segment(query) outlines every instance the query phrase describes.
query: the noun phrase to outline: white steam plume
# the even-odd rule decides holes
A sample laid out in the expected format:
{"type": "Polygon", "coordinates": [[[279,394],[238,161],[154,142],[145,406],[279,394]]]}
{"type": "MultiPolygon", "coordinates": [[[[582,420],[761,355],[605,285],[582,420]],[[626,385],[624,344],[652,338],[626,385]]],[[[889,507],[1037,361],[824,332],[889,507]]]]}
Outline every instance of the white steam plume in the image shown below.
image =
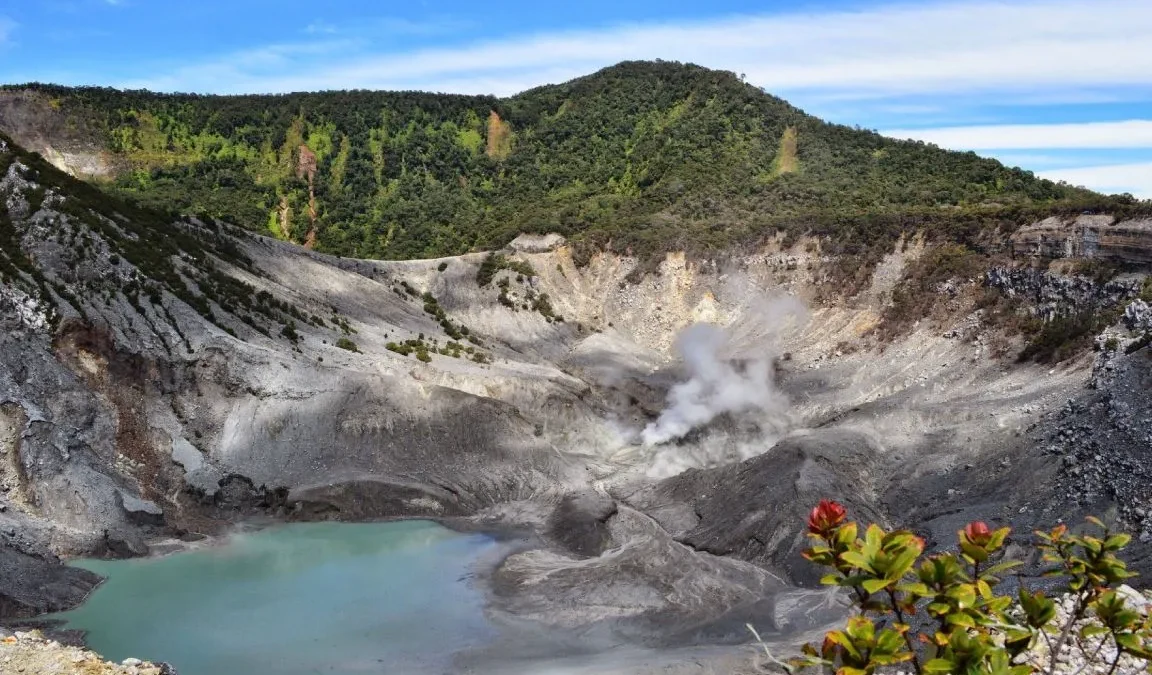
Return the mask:
{"type": "Polygon", "coordinates": [[[761,307],[745,308],[755,327],[743,326],[740,333],[752,334],[756,344],[734,345],[728,331],[712,324],[695,324],[684,330],[677,341],[676,347],[683,360],[689,379],[673,387],[668,394],[668,406],[655,422],[649,424],[641,433],[642,444],[649,446],[665,443],[684,436],[693,429],[706,424],[726,413],[734,414],[751,411],[783,411],[788,404],[785,395],[776,388],[773,375],[774,337],[792,320],[797,320],[805,315],[805,308],[796,298],[789,296],[764,302],[761,307]],[[746,354],[739,353],[738,347],[755,350],[746,354]]]}

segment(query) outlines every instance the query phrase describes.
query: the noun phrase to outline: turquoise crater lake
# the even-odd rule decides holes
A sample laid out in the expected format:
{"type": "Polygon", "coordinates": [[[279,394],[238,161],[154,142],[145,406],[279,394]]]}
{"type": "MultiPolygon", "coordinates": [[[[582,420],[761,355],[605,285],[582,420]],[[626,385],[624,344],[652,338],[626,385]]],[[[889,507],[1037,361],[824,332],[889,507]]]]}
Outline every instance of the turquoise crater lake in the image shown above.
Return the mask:
{"type": "Polygon", "coordinates": [[[495,541],[483,535],[456,533],[426,520],[363,524],[323,523],[292,524],[236,535],[222,544],[156,558],[117,561],[83,560],[72,563],[108,577],[81,607],[54,616],[66,620],[68,628],[85,629],[89,646],[113,661],[130,657],[169,662],[183,675],[300,675],[318,673],[436,673],[449,669],[453,652],[485,644],[494,634],[483,614],[483,597],[468,580],[477,557],[494,549],[495,541]]]}

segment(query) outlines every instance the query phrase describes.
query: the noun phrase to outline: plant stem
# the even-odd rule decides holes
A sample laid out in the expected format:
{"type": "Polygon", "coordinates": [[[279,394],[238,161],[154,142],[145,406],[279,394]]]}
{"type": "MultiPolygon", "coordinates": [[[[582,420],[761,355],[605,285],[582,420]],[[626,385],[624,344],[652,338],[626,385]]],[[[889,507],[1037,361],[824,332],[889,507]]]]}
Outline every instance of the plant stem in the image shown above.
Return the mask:
{"type": "MultiPolygon", "coordinates": [[[[1116,643],[1116,655],[1111,664],[1110,668],[1107,673],[1107,675],[1113,675],[1117,668],[1120,660],[1123,655],[1123,652],[1118,643],[1116,643]]],[[[1115,642],[1114,633],[1113,635],[1113,639],[1115,642]]]]}
{"type": "Polygon", "coordinates": [[[1087,606],[1088,591],[1081,591],[1077,597],[1075,606],[1068,619],[1062,628],[1060,636],[1054,645],[1050,647],[1050,661],[1048,671],[1050,673],[1055,673],[1058,658],[1071,634],[1072,628],[1078,621],[1082,619],[1087,606]]]}
{"type": "MultiPolygon", "coordinates": [[[[912,663],[917,675],[922,673],[918,655],[909,631],[905,631],[903,635],[905,642],[909,649],[912,656],[912,663]]],[[[898,604],[895,593],[890,587],[887,591],[888,596],[897,619],[901,624],[907,625],[902,612],[898,604]]]]}

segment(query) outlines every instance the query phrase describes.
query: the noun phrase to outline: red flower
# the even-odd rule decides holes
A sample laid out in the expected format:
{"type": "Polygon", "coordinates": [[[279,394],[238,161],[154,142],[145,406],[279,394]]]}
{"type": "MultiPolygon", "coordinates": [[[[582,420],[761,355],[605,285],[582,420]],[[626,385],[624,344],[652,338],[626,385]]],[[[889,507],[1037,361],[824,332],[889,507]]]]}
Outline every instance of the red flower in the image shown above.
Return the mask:
{"type": "Polygon", "coordinates": [[[974,521],[965,526],[964,533],[969,542],[978,546],[986,545],[991,539],[992,534],[987,524],[982,521],[974,521]]]}
{"type": "Polygon", "coordinates": [[[811,510],[808,520],[808,528],[811,533],[823,536],[828,534],[844,522],[847,514],[845,508],[840,504],[834,501],[825,499],[820,501],[816,507],[811,510]]]}

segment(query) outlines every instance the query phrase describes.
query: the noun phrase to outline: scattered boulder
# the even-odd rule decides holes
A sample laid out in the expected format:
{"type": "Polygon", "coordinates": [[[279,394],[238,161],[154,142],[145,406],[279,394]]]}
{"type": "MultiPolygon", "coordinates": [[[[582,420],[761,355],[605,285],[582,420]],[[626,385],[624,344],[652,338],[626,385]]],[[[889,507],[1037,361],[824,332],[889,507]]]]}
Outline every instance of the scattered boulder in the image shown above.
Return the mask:
{"type": "Polygon", "coordinates": [[[1123,320],[1124,324],[1130,331],[1139,332],[1152,331],[1152,306],[1143,300],[1137,299],[1128,304],[1124,311],[1123,320]]]}
{"type": "Polygon", "coordinates": [[[126,514],[129,521],[134,524],[144,526],[161,526],[165,523],[163,510],[153,502],[132,495],[120,490],[117,494],[118,502],[126,514]]]}

